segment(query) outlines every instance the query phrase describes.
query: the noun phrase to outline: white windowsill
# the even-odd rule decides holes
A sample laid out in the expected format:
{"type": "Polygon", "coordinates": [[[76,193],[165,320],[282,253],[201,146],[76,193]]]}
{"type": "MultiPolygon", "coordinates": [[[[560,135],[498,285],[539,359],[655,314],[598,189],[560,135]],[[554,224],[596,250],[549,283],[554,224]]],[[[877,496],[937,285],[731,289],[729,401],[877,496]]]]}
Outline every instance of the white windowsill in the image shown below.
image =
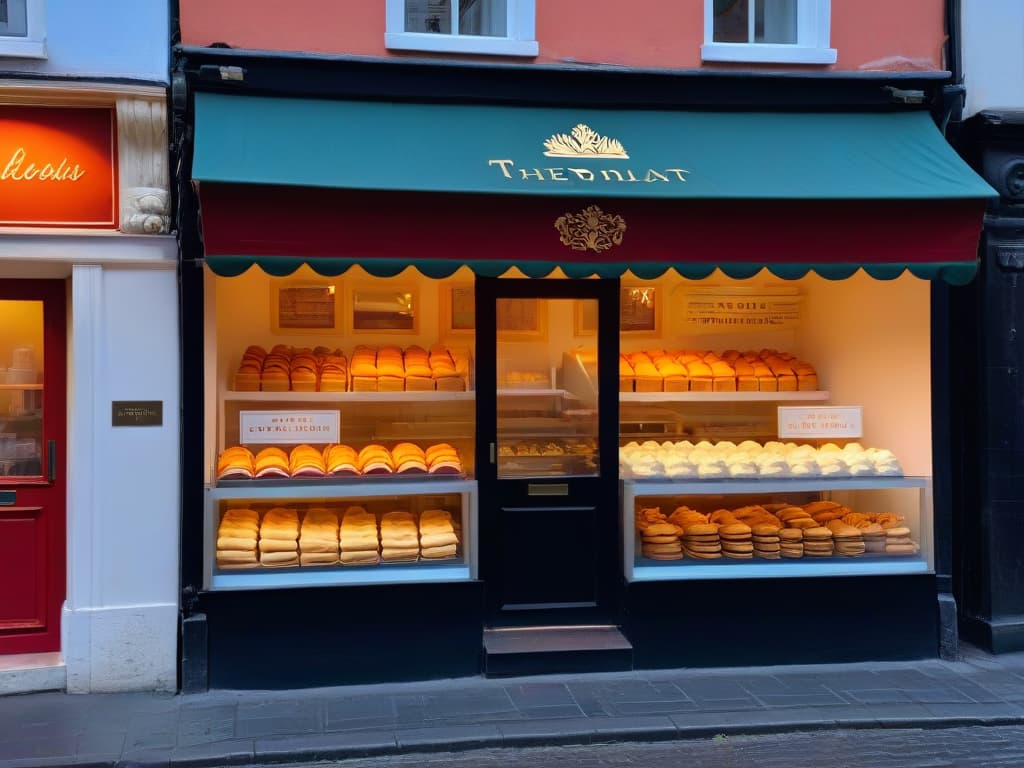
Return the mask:
{"type": "Polygon", "coordinates": [[[22,58],[43,59],[47,58],[45,40],[33,40],[5,37],[0,37],[0,57],[11,57],[22,58]]]}
{"type": "Polygon", "coordinates": [[[794,45],[746,43],[707,43],[701,46],[701,56],[704,61],[763,63],[822,64],[834,64],[837,60],[837,51],[833,48],[822,48],[794,45]]]}
{"type": "Polygon", "coordinates": [[[539,50],[538,43],[533,40],[517,40],[502,38],[466,35],[450,35],[402,32],[385,34],[385,45],[389,49],[413,50],[434,52],[537,57],[539,50]]]}

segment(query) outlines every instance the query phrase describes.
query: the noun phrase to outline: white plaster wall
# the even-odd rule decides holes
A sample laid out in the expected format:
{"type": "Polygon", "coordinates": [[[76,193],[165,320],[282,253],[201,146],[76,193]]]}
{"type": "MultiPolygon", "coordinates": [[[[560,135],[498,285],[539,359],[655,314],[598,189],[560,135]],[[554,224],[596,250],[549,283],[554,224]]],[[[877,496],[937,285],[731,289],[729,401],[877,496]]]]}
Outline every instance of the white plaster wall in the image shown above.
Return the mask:
{"type": "Polygon", "coordinates": [[[3,57],[0,62],[5,77],[16,77],[20,72],[57,77],[68,75],[90,78],[110,77],[127,78],[160,83],[169,83],[169,3],[164,0],[103,0],[99,2],[83,2],[79,0],[46,0],[46,42],[47,58],[40,60],[3,57]]]}
{"type": "Polygon", "coordinates": [[[71,278],[70,335],[68,546],[68,591],[63,620],[63,649],[67,671],[67,687],[70,692],[136,690],[175,690],[176,678],[179,563],[179,372],[177,294],[173,239],[168,238],[166,261],[143,269],[74,265],[71,278]],[[113,400],[163,400],[163,425],[158,427],[111,427],[111,409],[113,400]]]}
{"type": "Polygon", "coordinates": [[[1024,3],[1019,0],[970,0],[962,3],[962,37],[964,74],[966,90],[966,118],[985,108],[1024,108],[1024,3]]]}

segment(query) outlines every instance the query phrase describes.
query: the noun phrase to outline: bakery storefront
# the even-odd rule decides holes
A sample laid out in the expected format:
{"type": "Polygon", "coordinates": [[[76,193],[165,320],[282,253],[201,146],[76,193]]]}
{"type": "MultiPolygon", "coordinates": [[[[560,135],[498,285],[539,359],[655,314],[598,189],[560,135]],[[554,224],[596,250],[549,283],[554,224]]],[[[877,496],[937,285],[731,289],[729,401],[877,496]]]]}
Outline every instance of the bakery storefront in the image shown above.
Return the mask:
{"type": "Polygon", "coordinates": [[[938,653],[939,614],[933,512],[933,432],[943,420],[932,404],[934,285],[972,280],[982,212],[991,190],[958,159],[925,112],[802,114],[643,111],[292,99],[196,92],[191,173],[202,238],[182,236],[186,447],[183,487],[183,687],[270,687],[563,670],[925,657],[938,653]]]}

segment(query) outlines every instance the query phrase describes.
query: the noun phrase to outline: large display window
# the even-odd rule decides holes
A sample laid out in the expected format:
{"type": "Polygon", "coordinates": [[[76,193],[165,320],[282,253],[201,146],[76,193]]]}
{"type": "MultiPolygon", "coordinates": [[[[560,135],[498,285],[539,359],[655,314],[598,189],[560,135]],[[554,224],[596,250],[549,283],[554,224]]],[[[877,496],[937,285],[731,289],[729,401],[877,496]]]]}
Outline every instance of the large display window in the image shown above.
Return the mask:
{"type": "MultiPolygon", "coordinates": [[[[447,284],[425,278],[412,268],[393,278],[375,278],[355,267],[343,276],[325,278],[304,267],[285,279],[254,269],[231,279],[208,275],[206,295],[206,400],[208,404],[206,425],[205,588],[214,590],[295,586],[455,581],[475,578],[477,490],[474,478],[475,418],[472,323],[456,332],[440,311],[452,312],[447,284]]],[[[456,304],[458,323],[466,326],[465,308],[456,304]]],[[[467,275],[458,273],[452,280],[466,282],[467,275]]]]}
{"type": "Polygon", "coordinates": [[[882,282],[859,273],[845,280],[829,281],[812,274],[792,282],[753,278],[742,282],[718,276],[697,282],[668,277],[651,283],[666,304],[665,333],[661,338],[634,338],[625,329],[621,336],[620,381],[620,469],[622,474],[625,577],[629,581],[704,578],[840,575],[931,572],[933,568],[931,483],[929,283],[908,275],[882,282]]]}

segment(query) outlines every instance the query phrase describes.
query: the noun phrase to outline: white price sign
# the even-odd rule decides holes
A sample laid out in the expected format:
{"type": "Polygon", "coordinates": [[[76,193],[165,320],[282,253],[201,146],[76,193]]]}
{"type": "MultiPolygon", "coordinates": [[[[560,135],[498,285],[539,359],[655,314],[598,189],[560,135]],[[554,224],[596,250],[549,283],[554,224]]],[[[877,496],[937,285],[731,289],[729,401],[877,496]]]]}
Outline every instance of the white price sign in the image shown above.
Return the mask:
{"type": "Polygon", "coordinates": [[[847,407],[778,407],[778,438],[859,438],[863,436],[862,413],[862,406],[851,406],[847,407]]]}
{"type": "Polygon", "coordinates": [[[336,410],[319,410],[311,411],[240,411],[240,443],[245,444],[272,444],[335,443],[340,442],[340,412],[336,410]]]}

